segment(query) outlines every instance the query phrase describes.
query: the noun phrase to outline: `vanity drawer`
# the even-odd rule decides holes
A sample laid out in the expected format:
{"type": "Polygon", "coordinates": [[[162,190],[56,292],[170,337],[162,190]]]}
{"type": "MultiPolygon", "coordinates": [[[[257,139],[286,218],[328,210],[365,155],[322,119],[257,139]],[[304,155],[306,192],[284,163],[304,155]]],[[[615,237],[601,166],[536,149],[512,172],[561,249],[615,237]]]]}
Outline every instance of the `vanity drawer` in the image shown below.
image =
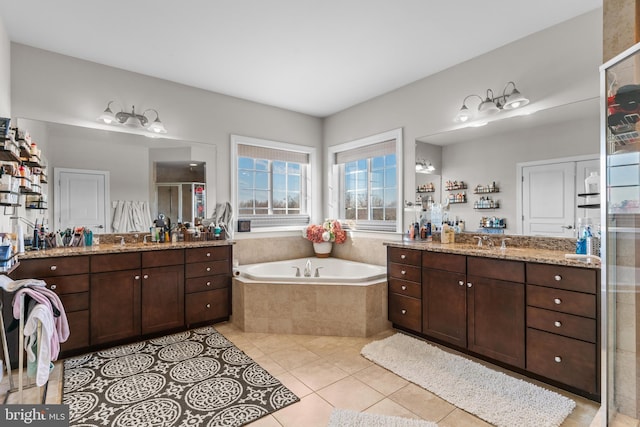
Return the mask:
{"type": "Polygon", "coordinates": [[[527,305],[586,317],[596,318],[596,297],[595,295],[531,285],[527,285],[527,305]]]}
{"type": "Polygon", "coordinates": [[[414,298],[420,299],[422,294],[421,285],[418,283],[412,282],[396,279],[390,279],[388,283],[390,293],[394,293],[414,298]]]}
{"type": "Polygon", "coordinates": [[[526,370],[593,394],[597,394],[597,376],[596,347],[597,345],[529,328],[527,328],[527,359],[526,370]]]}
{"type": "Polygon", "coordinates": [[[62,276],[89,273],[89,256],[68,256],[66,257],[57,257],[37,259],[29,259],[21,260],[20,264],[17,268],[11,275],[12,279],[38,278],[62,276]]]}
{"type": "Polygon", "coordinates": [[[166,250],[161,250],[142,252],[142,268],[153,267],[160,267],[185,264],[183,263],[185,258],[183,249],[170,249],[172,250],[164,249],[166,250]]]}
{"type": "Polygon", "coordinates": [[[46,278],[47,287],[59,295],[69,294],[81,292],[89,292],[89,274],[83,274],[81,275],[76,275],[56,277],[46,278]]]}
{"type": "Polygon", "coordinates": [[[400,248],[394,247],[388,247],[388,261],[401,264],[405,264],[409,265],[420,266],[421,261],[421,257],[422,251],[413,249],[400,248]]]}
{"type": "Polygon", "coordinates": [[[466,273],[466,256],[461,255],[433,252],[425,251],[422,255],[422,266],[428,268],[448,271],[458,273],[466,273]]]}
{"type": "Polygon", "coordinates": [[[489,258],[475,257],[469,256],[467,259],[467,274],[487,278],[521,283],[525,283],[525,262],[489,258]]]}
{"type": "Polygon", "coordinates": [[[197,277],[220,274],[226,274],[230,273],[229,264],[227,260],[223,260],[219,261],[214,261],[195,263],[185,264],[185,274],[186,278],[190,278],[197,277]]]}
{"type": "Polygon", "coordinates": [[[225,275],[217,275],[213,276],[209,276],[190,278],[186,279],[185,288],[185,292],[188,293],[199,292],[228,287],[230,283],[230,277],[225,275]]]}
{"type": "Polygon", "coordinates": [[[211,246],[213,247],[193,248],[186,249],[185,260],[186,263],[191,263],[204,262],[216,260],[230,260],[231,257],[230,252],[230,246],[211,246]]]}
{"type": "Polygon", "coordinates": [[[89,309],[89,292],[80,292],[82,293],[65,294],[60,296],[60,299],[64,308],[67,313],[76,311],[85,310],[89,309]]]}
{"type": "Polygon", "coordinates": [[[581,268],[543,264],[527,263],[527,283],[587,293],[597,293],[597,271],[593,269],[581,268]]]}
{"type": "Polygon", "coordinates": [[[527,307],[527,326],[533,328],[543,330],[548,332],[586,341],[595,343],[597,335],[595,319],[587,318],[559,312],[533,307],[527,307]]]}
{"type": "Polygon", "coordinates": [[[90,264],[91,272],[94,273],[117,271],[133,270],[141,268],[141,257],[139,252],[132,253],[122,253],[112,254],[92,255],[90,264]]]}
{"type": "Polygon", "coordinates": [[[388,263],[388,272],[391,278],[395,278],[408,281],[412,281],[417,283],[421,283],[421,268],[416,266],[394,263],[388,263]]]}
{"type": "Polygon", "coordinates": [[[187,324],[191,324],[214,320],[224,318],[229,316],[229,288],[225,288],[208,291],[193,293],[185,295],[185,316],[187,324]]]}
{"type": "Polygon", "coordinates": [[[422,323],[421,316],[421,307],[422,303],[421,299],[417,299],[392,293],[387,297],[389,298],[388,315],[391,322],[395,324],[409,329],[415,331],[420,332],[422,323]]]}

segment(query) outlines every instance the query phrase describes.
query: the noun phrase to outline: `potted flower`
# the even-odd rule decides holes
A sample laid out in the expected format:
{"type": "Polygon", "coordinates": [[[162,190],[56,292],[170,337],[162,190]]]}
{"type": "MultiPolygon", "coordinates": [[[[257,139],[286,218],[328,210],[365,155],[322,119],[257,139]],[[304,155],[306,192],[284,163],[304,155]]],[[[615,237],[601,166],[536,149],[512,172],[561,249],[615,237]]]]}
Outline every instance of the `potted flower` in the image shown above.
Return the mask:
{"type": "Polygon", "coordinates": [[[316,256],[321,257],[328,257],[332,248],[332,243],[340,244],[346,242],[346,231],[342,229],[339,221],[334,219],[327,219],[321,224],[313,224],[308,226],[302,231],[305,238],[313,243],[316,256]]]}

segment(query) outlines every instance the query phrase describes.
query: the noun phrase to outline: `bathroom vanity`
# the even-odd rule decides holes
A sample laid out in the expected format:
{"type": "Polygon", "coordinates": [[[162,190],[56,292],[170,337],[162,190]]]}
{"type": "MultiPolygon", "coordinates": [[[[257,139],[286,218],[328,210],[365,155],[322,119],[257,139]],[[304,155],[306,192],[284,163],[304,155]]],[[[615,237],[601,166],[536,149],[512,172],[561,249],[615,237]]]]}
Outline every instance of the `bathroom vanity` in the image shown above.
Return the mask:
{"type": "MultiPolygon", "coordinates": [[[[65,248],[28,252],[19,258],[20,265],[11,273],[11,279],[35,278],[44,280],[49,288],[59,295],[66,311],[71,333],[68,341],[61,345],[61,357],[101,348],[123,342],[140,340],[146,337],[229,319],[231,312],[232,243],[225,240],[160,244],[128,244],[123,246],[107,244],[82,248],[65,248]]],[[[9,324],[12,318],[10,312],[12,294],[3,292],[5,322],[9,324]]],[[[14,351],[18,345],[10,345],[14,351]]]]}
{"type": "Polygon", "coordinates": [[[600,361],[598,293],[600,277],[599,265],[564,259],[566,251],[526,248],[481,248],[467,244],[414,242],[387,242],[389,319],[395,327],[410,332],[471,355],[479,357],[595,400],[600,396],[600,361]]]}

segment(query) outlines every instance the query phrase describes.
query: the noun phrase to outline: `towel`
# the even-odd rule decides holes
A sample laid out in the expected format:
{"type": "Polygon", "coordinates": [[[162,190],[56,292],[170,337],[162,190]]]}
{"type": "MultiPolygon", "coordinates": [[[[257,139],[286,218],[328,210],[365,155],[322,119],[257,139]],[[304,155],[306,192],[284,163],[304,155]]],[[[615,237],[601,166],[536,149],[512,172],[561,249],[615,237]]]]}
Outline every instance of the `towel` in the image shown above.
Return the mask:
{"type": "Polygon", "coordinates": [[[36,382],[37,386],[42,386],[47,383],[50,372],[51,362],[57,358],[57,352],[59,352],[59,344],[57,350],[49,345],[59,342],[53,338],[56,334],[52,312],[45,304],[36,304],[30,311],[24,326],[24,334],[26,338],[25,344],[25,348],[27,355],[27,361],[32,364],[36,363],[36,382]],[[38,340],[37,333],[38,324],[42,324],[40,340],[38,340]],[[56,358],[53,357],[53,351],[56,351],[56,358]],[[37,348],[37,354],[32,350],[37,348]]]}

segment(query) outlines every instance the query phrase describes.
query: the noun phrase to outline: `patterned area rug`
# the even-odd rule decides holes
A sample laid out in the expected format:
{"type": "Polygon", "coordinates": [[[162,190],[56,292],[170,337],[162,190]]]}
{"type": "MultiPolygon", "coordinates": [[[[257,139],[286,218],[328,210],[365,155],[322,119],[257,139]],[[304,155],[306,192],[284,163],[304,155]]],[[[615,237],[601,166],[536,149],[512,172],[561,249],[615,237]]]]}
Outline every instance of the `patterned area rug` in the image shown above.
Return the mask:
{"type": "Polygon", "coordinates": [[[116,427],[153,426],[241,426],[295,402],[300,399],[212,327],[205,327],[146,341],[117,347],[68,359],[64,363],[63,403],[69,405],[71,426],[112,426],[116,427]]]}

